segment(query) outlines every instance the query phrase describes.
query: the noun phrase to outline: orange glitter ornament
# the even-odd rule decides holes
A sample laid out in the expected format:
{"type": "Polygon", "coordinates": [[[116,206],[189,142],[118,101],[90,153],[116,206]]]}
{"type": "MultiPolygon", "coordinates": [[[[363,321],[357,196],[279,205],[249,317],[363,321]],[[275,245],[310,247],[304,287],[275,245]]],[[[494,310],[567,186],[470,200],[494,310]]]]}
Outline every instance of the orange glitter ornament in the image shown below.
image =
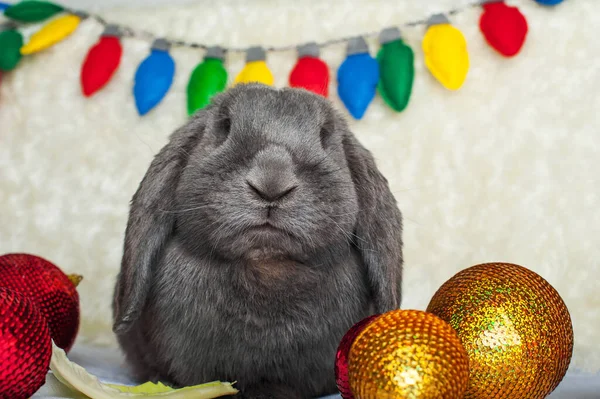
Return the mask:
{"type": "Polygon", "coordinates": [[[519,265],[504,263],[488,263],[474,266],[457,273],[436,292],[427,309],[449,323],[457,332],[469,356],[470,377],[465,399],[539,399],[547,397],[558,385],[565,375],[571,360],[573,348],[573,332],[571,320],[568,310],[558,293],[549,283],[536,273],[519,265]]]}
{"type": "Polygon", "coordinates": [[[356,337],[350,349],[348,359],[348,380],[355,399],[440,399],[461,399],[466,389],[469,376],[468,356],[457,335],[450,325],[434,315],[419,310],[402,310],[398,309],[383,314],[371,321],[356,337]]]}

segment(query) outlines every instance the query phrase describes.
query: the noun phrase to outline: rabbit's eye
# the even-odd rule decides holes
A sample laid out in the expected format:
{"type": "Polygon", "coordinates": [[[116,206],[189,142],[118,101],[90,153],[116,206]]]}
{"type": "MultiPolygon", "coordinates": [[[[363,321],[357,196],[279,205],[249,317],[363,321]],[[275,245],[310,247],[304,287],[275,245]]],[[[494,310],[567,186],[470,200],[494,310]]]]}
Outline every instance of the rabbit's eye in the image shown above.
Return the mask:
{"type": "Polygon", "coordinates": [[[220,124],[221,129],[223,132],[228,134],[231,128],[231,119],[228,117],[226,117],[222,119],[220,124]]]}
{"type": "Polygon", "coordinates": [[[217,129],[219,136],[219,140],[223,141],[227,138],[230,132],[231,128],[231,118],[224,116],[219,120],[218,125],[218,129],[217,129]]]}
{"type": "Polygon", "coordinates": [[[323,148],[327,148],[329,145],[330,138],[332,134],[332,131],[333,127],[331,123],[327,123],[321,127],[320,134],[320,136],[321,144],[323,148]]]}

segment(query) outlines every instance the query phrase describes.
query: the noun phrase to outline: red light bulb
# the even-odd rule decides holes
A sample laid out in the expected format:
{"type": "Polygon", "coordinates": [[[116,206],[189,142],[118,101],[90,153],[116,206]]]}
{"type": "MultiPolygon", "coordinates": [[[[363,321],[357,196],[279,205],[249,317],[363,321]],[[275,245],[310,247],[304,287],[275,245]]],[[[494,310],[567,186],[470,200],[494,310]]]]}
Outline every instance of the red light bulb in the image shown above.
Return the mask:
{"type": "Polygon", "coordinates": [[[319,49],[316,43],[309,43],[298,47],[298,61],[292,71],[289,78],[289,83],[291,87],[302,88],[326,97],[328,96],[329,76],[329,69],[326,63],[319,58],[319,49]]]}
{"type": "Polygon", "coordinates": [[[524,44],[528,31],[528,24],[525,16],[521,13],[517,7],[509,6],[502,0],[490,0],[483,4],[484,11],[480,19],[480,28],[488,44],[504,56],[511,57],[517,54],[524,44]]]}
{"type": "Polygon", "coordinates": [[[122,46],[120,40],[118,27],[109,24],[98,41],[89,51],[83,63],[81,71],[81,78],[82,92],[87,97],[91,96],[107,84],[120,64],[122,53],[122,46]]]}

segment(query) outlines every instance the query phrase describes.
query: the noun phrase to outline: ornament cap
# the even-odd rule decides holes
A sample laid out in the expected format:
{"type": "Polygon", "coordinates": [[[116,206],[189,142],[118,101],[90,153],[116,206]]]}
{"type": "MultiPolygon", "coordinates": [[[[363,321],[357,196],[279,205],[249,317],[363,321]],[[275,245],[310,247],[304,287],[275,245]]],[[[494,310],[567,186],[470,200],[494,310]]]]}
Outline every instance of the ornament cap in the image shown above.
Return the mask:
{"type": "Polygon", "coordinates": [[[395,27],[388,27],[390,28],[383,29],[379,35],[379,40],[380,44],[385,44],[396,40],[401,39],[401,32],[399,28],[395,27]]]}
{"type": "Polygon", "coordinates": [[[261,61],[265,61],[266,59],[266,53],[264,49],[262,47],[258,46],[254,46],[254,47],[249,48],[246,53],[246,62],[261,61]]]}
{"type": "Polygon", "coordinates": [[[445,24],[449,24],[450,22],[447,16],[443,14],[439,13],[441,14],[435,14],[430,17],[427,21],[427,26],[428,28],[434,25],[445,24]]]}
{"type": "Polygon", "coordinates": [[[171,45],[167,40],[162,38],[158,38],[157,40],[156,38],[152,44],[152,49],[155,50],[165,51],[169,51],[171,45]]]}
{"type": "Polygon", "coordinates": [[[318,46],[316,42],[310,42],[305,44],[297,46],[298,56],[299,58],[308,56],[309,57],[319,57],[320,53],[319,47],[318,46]]]}
{"type": "Polygon", "coordinates": [[[368,53],[369,49],[368,45],[366,41],[363,37],[354,37],[349,40],[347,45],[347,49],[346,51],[348,56],[358,54],[368,53]]]}
{"type": "Polygon", "coordinates": [[[114,36],[119,37],[122,35],[121,30],[119,26],[114,24],[107,24],[102,34],[102,36],[114,36]]]}
{"type": "Polygon", "coordinates": [[[503,0],[480,0],[480,5],[485,6],[486,4],[495,3],[502,3],[505,1],[503,0]]]}
{"type": "Polygon", "coordinates": [[[222,47],[218,46],[214,46],[207,48],[204,58],[206,59],[209,58],[218,59],[222,61],[224,60],[224,57],[225,51],[222,47]]]}
{"type": "Polygon", "coordinates": [[[76,288],[83,279],[83,276],[76,274],[71,274],[67,275],[67,277],[76,288]]]}

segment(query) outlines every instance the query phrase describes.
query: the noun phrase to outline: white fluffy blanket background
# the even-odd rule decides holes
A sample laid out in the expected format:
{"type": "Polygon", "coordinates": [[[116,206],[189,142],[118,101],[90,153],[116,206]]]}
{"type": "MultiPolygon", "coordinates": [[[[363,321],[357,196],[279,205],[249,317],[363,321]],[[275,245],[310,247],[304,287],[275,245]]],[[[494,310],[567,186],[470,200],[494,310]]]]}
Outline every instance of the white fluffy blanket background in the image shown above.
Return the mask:
{"type": "MultiPolygon", "coordinates": [[[[600,20],[597,0],[567,0],[557,8],[543,8],[532,0],[513,0],[530,21],[530,35],[520,56],[506,60],[489,48],[477,28],[481,10],[475,8],[451,18],[467,37],[472,66],[465,86],[458,92],[448,92],[425,71],[420,45],[423,27],[404,29],[406,40],[415,49],[417,74],[410,108],[398,115],[376,98],[362,121],[352,123],[360,140],[373,152],[389,181],[405,216],[405,253],[404,308],[424,309],[437,288],[459,270],[481,262],[506,261],[521,264],[541,274],[560,292],[572,314],[576,339],[573,367],[593,371],[600,370],[600,187],[598,179],[600,172],[600,44],[597,31],[600,20]]],[[[126,38],[122,65],[110,85],[91,99],[84,99],[79,89],[79,69],[83,58],[103,28],[88,20],[66,41],[41,54],[25,59],[16,71],[5,75],[0,87],[0,253],[24,251],[45,256],[67,271],[86,276],[80,287],[82,322],[78,342],[112,346],[110,302],[115,276],[118,271],[129,202],[153,155],[165,144],[167,136],[186,119],[185,89],[191,70],[202,59],[202,51],[173,49],[177,70],[175,83],[162,104],[142,119],[136,113],[131,92],[135,68],[147,54],[150,42],[126,38]]],[[[463,4],[468,0],[391,1],[379,0],[295,1],[256,0],[251,2],[233,0],[205,1],[188,5],[102,10],[104,18],[171,37],[223,45],[278,45],[323,40],[370,31],[424,17],[463,4]]],[[[275,75],[277,87],[285,85],[296,56],[293,52],[270,54],[268,62],[275,75]]],[[[333,100],[341,107],[335,91],[335,73],[344,56],[344,45],[327,48],[321,54],[331,67],[333,100]]],[[[232,79],[243,66],[243,53],[229,57],[227,67],[232,79]]]]}

